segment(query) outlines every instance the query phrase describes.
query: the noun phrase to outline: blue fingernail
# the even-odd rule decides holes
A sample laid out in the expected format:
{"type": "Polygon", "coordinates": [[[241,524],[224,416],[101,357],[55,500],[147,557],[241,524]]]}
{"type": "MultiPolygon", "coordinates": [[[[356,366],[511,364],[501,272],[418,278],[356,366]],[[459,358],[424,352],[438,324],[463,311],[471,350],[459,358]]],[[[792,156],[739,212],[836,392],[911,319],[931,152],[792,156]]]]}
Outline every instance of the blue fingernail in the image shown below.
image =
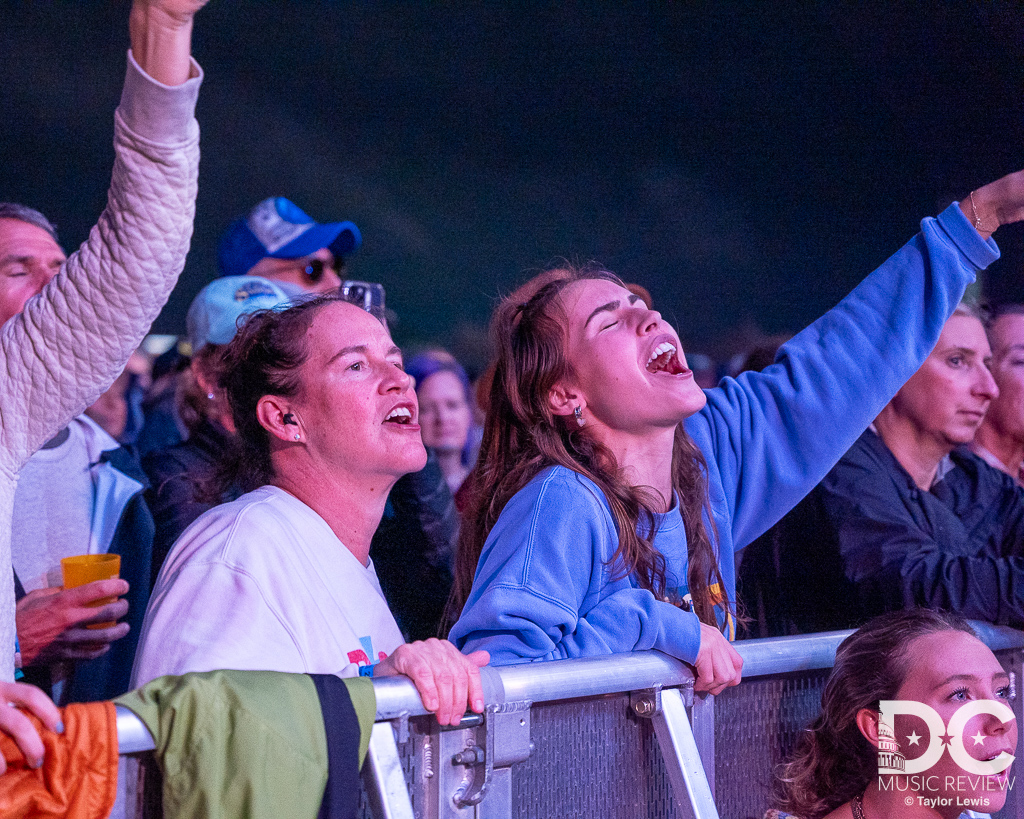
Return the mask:
{"type": "Polygon", "coordinates": [[[62,721],[58,720],[54,729],[56,733],[61,734],[65,733],[65,727],[62,721]]]}

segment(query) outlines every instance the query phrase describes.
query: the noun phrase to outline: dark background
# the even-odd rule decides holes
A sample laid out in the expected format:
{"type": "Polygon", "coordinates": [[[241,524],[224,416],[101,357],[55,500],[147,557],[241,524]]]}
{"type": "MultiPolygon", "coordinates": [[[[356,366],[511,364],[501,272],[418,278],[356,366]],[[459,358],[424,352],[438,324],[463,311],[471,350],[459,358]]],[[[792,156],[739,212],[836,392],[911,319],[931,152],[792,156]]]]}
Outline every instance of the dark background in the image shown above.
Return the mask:
{"type": "MultiPolygon", "coordinates": [[[[689,349],[724,354],[755,331],[797,330],[812,320],[915,232],[920,218],[1024,163],[1022,92],[1024,13],[1017,2],[557,4],[551,3],[246,2],[215,0],[197,17],[194,52],[207,73],[199,108],[203,154],[195,238],[184,275],[154,331],[178,332],[191,297],[215,274],[215,241],[230,221],[266,195],[286,194],[319,220],[352,219],[364,233],[364,248],[349,266],[352,277],[385,282],[400,344],[441,340],[468,357],[482,355],[481,331],[497,296],[559,258],[599,262],[652,290],[658,307],[676,322],[689,349]]],[[[56,222],[68,249],[81,242],[103,206],[111,159],[111,116],[119,94],[127,42],[127,3],[0,3],[0,45],[3,55],[0,197],[36,206],[56,222]]],[[[1004,259],[992,268],[985,290],[997,298],[1024,298],[1020,232],[1001,231],[1004,259]]]]}

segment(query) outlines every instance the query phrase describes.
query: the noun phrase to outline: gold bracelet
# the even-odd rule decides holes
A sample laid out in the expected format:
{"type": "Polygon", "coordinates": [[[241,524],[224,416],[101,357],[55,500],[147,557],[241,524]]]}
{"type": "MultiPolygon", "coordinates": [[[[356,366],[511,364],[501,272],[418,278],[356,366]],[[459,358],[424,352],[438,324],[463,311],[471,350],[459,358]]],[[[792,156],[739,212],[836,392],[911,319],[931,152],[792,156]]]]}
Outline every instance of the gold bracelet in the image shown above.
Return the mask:
{"type": "Polygon", "coordinates": [[[973,213],[974,217],[974,226],[977,231],[981,232],[986,229],[982,228],[982,224],[977,212],[973,194],[973,190],[970,194],[970,199],[973,213]]]}

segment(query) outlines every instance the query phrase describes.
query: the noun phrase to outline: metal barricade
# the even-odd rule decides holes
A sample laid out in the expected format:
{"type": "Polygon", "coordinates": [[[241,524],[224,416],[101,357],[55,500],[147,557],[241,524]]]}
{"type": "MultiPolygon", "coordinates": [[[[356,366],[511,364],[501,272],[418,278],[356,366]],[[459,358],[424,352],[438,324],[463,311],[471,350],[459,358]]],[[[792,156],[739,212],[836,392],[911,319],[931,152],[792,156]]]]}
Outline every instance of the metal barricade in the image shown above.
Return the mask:
{"type": "MultiPolygon", "coordinates": [[[[556,819],[561,816],[594,819],[718,819],[759,819],[770,805],[770,789],[777,764],[789,753],[800,731],[818,713],[821,692],[838,645],[850,632],[743,641],[734,644],[744,659],[744,682],[716,697],[692,695],[693,676],[687,666],[656,652],[483,669],[485,715],[468,715],[460,726],[443,730],[423,708],[413,684],[403,677],[374,680],[378,713],[364,774],[363,815],[377,819],[556,819]]],[[[974,622],[975,628],[1007,669],[1020,679],[1024,660],[1024,633],[974,622]]],[[[122,754],[152,749],[152,739],[134,716],[119,708],[118,728],[122,754]]],[[[1024,817],[1024,788],[1014,789],[999,817],[1024,817]]],[[[1020,699],[1012,707],[1023,725],[1020,699]]]]}

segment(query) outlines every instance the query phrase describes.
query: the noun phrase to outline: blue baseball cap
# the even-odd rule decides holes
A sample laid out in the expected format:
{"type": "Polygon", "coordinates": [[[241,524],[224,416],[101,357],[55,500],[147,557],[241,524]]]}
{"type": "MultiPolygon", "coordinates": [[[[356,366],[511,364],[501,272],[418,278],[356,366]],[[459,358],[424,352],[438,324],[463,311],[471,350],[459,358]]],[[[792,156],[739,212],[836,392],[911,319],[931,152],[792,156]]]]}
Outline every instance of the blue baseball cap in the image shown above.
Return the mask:
{"type": "Polygon", "coordinates": [[[290,200],[283,197],[273,197],[264,200],[254,207],[248,215],[235,221],[221,238],[218,250],[220,276],[245,275],[253,266],[266,257],[285,259],[299,258],[310,255],[323,248],[328,248],[337,258],[355,253],[361,245],[361,233],[352,222],[317,223],[290,200]]]}
{"type": "Polygon", "coordinates": [[[215,280],[202,289],[190,305],[186,318],[187,338],[191,346],[193,355],[207,344],[228,344],[237,333],[239,319],[244,315],[263,309],[270,309],[289,303],[289,297],[276,283],[260,277],[250,276],[227,276],[215,280]]]}

